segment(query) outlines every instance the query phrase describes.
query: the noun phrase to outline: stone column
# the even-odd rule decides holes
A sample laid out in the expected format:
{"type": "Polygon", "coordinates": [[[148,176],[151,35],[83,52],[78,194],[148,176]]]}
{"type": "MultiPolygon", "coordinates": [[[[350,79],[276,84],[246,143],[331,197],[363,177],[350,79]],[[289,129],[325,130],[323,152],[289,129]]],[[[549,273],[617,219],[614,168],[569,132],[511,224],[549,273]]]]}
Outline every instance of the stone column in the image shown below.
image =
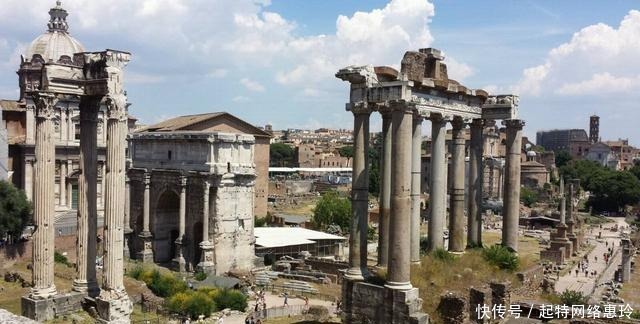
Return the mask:
{"type": "Polygon", "coordinates": [[[77,238],[76,242],[77,264],[76,278],[73,283],[73,290],[86,293],[91,297],[97,296],[99,292],[96,276],[97,228],[97,116],[102,96],[82,96],[80,104],[80,125],[81,129],[80,150],[80,166],[81,172],[78,178],[77,238]]]}
{"type": "Polygon", "coordinates": [[[484,176],[483,171],[483,134],[484,120],[480,119],[474,119],[470,125],[469,173],[468,196],[468,218],[467,247],[477,247],[482,245],[482,202],[483,180],[484,176]]]}
{"type": "Polygon", "coordinates": [[[506,162],[504,176],[504,198],[502,238],[502,244],[516,252],[518,251],[518,238],[519,216],[521,156],[521,149],[522,129],[525,123],[521,120],[515,119],[502,121],[506,128],[506,162]]]}
{"type": "Polygon", "coordinates": [[[505,171],[503,163],[499,163],[498,168],[498,179],[497,198],[499,200],[504,200],[504,173],[505,171]]]}
{"type": "Polygon", "coordinates": [[[184,241],[186,218],[186,186],[187,180],[186,176],[181,176],[180,181],[180,194],[179,217],[179,235],[175,242],[176,246],[176,255],[173,261],[175,268],[182,272],[186,272],[186,261],[184,257],[184,250],[183,252],[184,244],[183,239],[184,241]]]}
{"type": "Polygon", "coordinates": [[[213,252],[214,246],[209,239],[209,221],[211,216],[210,213],[211,208],[210,205],[210,184],[209,180],[205,180],[203,184],[203,213],[202,226],[203,230],[202,237],[202,242],[200,242],[200,247],[202,250],[200,263],[198,265],[198,270],[207,273],[215,273],[215,265],[213,261],[213,252]]]}
{"type": "Polygon", "coordinates": [[[60,161],[60,171],[59,192],[59,206],[62,207],[66,207],[66,180],[67,174],[66,161],[60,161]]]}
{"type": "Polygon", "coordinates": [[[421,174],[421,150],[422,138],[421,133],[422,117],[417,114],[413,116],[412,133],[411,171],[411,191],[410,195],[411,199],[411,227],[410,258],[412,264],[420,264],[421,213],[420,208],[421,203],[420,198],[421,174]]]}
{"type": "Polygon", "coordinates": [[[380,111],[383,123],[382,128],[383,143],[380,175],[381,175],[380,187],[379,210],[379,232],[378,255],[378,265],[382,267],[387,267],[389,255],[389,237],[390,215],[391,176],[392,152],[392,145],[391,110],[387,107],[381,107],[380,111]]]}
{"type": "Polygon", "coordinates": [[[354,116],[354,131],[353,135],[354,141],[352,176],[352,220],[349,241],[349,268],[345,276],[350,280],[362,280],[367,274],[367,251],[368,211],[368,181],[369,175],[368,164],[369,124],[370,110],[366,103],[360,104],[353,104],[351,110],[354,116]]]}
{"type": "Polygon", "coordinates": [[[564,179],[562,176],[560,179],[560,190],[559,188],[560,194],[560,224],[565,225],[566,223],[566,204],[564,186],[564,179]]]}
{"type": "Polygon", "coordinates": [[[144,187],[143,202],[143,229],[139,236],[141,240],[143,245],[142,250],[138,252],[137,259],[143,261],[143,263],[153,263],[152,235],[150,231],[150,188],[151,176],[149,173],[145,173],[143,183],[144,187]]]}
{"type": "Polygon", "coordinates": [[[125,195],[124,218],[124,243],[123,254],[125,258],[130,258],[130,252],[129,243],[130,235],[133,231],[130,225],[130,180],[129,176],[125,173],[125,195]]]}
{"type": "Polygon", "coordinates": [[[622,283],[626,283],[630,280],[631,270],[631,258],[633,254],[631,241],[627,237],[621,240],[622,251],[621,278],[622,283]]]}
{"type": "Polygon", "coordinates": [[[25,160],[24,167],[24,185],[23,187],[28,200],[33,201],[33,190],[34,176],[33,163],[35,163],[31,160],[25,160]]]}
{"type": "Polygon", "coordinates": [[[411,235],[407,235],[411,230],[411,190],[412,144],[413,108],[403,103],[398,103],[393,110],[392,129],[393,133],[392,152],[394,159],[392,166],[391,210],[393,214],[390,224],[390,250],[387,282],[385,286],[392,289],[407,290],[412,288],[410,281],[410,259],[411,235]]]}
{"type": "Polygon", "coordinates": [[[32,266],[33,286],[29,296],[34,299],[42,299],[50,297],[57,293],[54,283],[54,248],[55,236],[54,229],[55,203],[54,199],[55,169],[55,149],[53,121],[54,115],[54,107],[58,100],[53,94],[38,92],[33,94],[36,105],[35,149],[36,165],[36,173],[33,196],[33,214],[35,229],[32,242],[33,249],[32,266]]]}
{"type": "Polygon", "coordinates": [[[434,114],[430,118],[432,125],[432,137],[431,160],[430,165],[431,169],[430,176],[430,216],[428,232],[429,252],[443,247],[443,241],[444,235],[443,230],[446,213],[446,189],[447,165],[445,141],[447,120],[441,115],[434,114]]]}
{"type": "Polygon", "coordinates": [[[115,321],[127,319],[132,309],[132,305],[126,293],[123,283],[124,214],[125,196],[125,153],[126,141],[124,137],[127,119],[126,108],[126,97],[122,94],[107,96],[106,101],[108,120],[107,124],[106,171],[105,179],[104,238],[104,264],[102,290],[97,301],[97,306],[100,318],[106,321],[115,321]]]}
{"type": "Polygon", "coordinates": [[[449,228],[449,251],[454,252],[463,252],[465,247],[464,240],[464,206],[465,184],[465,140],[464,131],[465,125],[462,118],[457,117],[452,120],[452,138],[451,153],[452,181],[450,189],[450,205],[449,228]]]}
{"type": "Polygon", "coordinates": [[[106,203],[106,161],[102,161],[102,167],[100,168],[101,172],[101,204],[104,210],[106,203]]]}
{"type": "MultiPolygon", "coordinates": [[[[67,206],[70,210],[72,208],[73,192],[73,188],[71,182],[67,182],[67,198],[66,203],[67,201],[67,206]]],[[[66,162],[67,166],[67,173],[70,174],[73,172],[73,164],[71,160],[67,160],[66,162]]]]}

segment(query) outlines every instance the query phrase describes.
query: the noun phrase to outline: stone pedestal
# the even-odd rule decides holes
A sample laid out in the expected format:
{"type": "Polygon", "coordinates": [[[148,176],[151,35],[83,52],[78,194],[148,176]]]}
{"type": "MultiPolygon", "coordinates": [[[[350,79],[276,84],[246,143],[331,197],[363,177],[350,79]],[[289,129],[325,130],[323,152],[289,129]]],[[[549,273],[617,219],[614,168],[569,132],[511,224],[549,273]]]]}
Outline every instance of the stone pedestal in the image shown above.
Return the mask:
{"type": "Polygon", "coordinates": [[[22,316],[27,317],[39,322],[42,322],[53,319],[55,317],[73,313],[82,309],[82,303],[86,294],[81,292],[70,292],[72,293],[60,294],[44,299],[34,299],[27,296],[21,298],[21,302],[22,316]]]}
{"type": "Polygon", "coordinates": [[[143,232],[139,234],[139,237],[142,242],[142,248],[137,254],[137,259],[145,263],[153,263],[154,259],[152,245],[152,241],[153,237],[150,232],[143,232]]]}
{"type": "Polygon", "coordinates": [[[107,292],[105,291],[101,292],[100,296],[95,299],[96,308],[98,315],[97,323],[122,324],[129,324],[130,322],[129,316],[133,310],[133,305],[123,288],[123,290],[119,291],[112,290],[107,292]]]}
{"type": "Polygon", "coordinates": [[[175,241],[176,251],[176,256],[172,261],[172,267],[177,271],[182,272],[186,272],[186,261],[184,257],[184,253],[183,248],[184,248],[183,243],[181,238],[179,238],[175,241]]]}
{"type": "Polygon", "coordinates": [[[202,250],[202,254],[200,263],[197,266],[198,271],[210,274],[215,274],[214,251],[214,244],[210,242],[206,241],[207,242],[201,242],[199,246],[202,250]]]}
{"type": "Polygon", "coordinates": [[[377,324],[429,324],[429,316],[421,311],[422,305],[422,301],[419,296],[417,287],[406,290],[389,289],[385,287],[363,282],[343,282],[343,308],[342,317],[343,323],[364,324],[376,323],[377,324]]]}

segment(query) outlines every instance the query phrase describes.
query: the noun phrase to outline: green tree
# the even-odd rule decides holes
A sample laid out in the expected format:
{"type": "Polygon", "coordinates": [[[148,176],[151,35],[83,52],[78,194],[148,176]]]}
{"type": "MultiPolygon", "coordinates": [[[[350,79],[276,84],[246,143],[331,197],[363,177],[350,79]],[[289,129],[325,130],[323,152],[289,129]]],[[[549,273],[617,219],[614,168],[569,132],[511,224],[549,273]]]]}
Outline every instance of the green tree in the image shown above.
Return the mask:
{"type": "Polygon", "coordinates": [[[632,173],[625,171],[611,171],[597,173],[592,179],[591,178],[587,189],[592,192],[586,204],[591,207],[596,211],[609,211],[618,212],[622,210],[624,206],[634,205],[640,202],[640,181],[632,173]]]}
{"type": "Polygon", "coordinates": [[[328,191],[324,193],[314,209],[313,222],[315,226],[322,229],[333,224],[337,225],[344,231],[349,229],[351,217],[351,201],[345,197],[341,197],[337,191],[328,191]]]}
{"type": "Polygon", "coordinates": [[[274,143],[270,145],[270,166],[279,167],[292,167],[294,162],[294,149],[286,144],[280,143],[274,143]]]}
{"type": "Polygon", "coordinates": [[[346,145],[348,146],[343,146],[339,148],[338,147],[338,152],[341,157],[353,158],[353,146],[351,145],[346,145]]]}
{"type": "Polygon", "coordinates": [[[23,230],[30,218],[31,212],[31,204],[27,199],[24,191],[19,190],[8,182],[0,180],[0,239],[8,235],[14,239],[20,237],[23,230]]]}
{"type": "Polygon", "coordinates": [[[572,159],[571,155],[566,151],[557,151],[555,155],[555,162],[557,167],[559,168],[564,166],[568,164],[572,159]]]}
{"type": "Polygon", "coordinates": [[[520,200],[525,206],[530,207],[535,203],[538,201],[538,193],[534,190],[530,189],[526,187],[522,187],[520,193],[520,200]]]}

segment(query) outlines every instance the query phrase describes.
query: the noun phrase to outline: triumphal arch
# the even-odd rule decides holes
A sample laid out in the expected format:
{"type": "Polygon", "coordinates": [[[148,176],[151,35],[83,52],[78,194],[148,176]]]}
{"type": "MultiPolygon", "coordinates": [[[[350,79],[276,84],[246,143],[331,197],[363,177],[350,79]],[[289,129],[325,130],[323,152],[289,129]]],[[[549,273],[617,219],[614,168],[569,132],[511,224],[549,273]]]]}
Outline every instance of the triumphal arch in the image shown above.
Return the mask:
{"type": "Polygon", "coordinates": [[[29,294],[22,298],[22,314],[38,321],[50,319],[57,314],[84,303],[96,308],[99,322],[110,323],[129,322],[132,305],[125,291],[123,283],[124,220],[125,210],[125,156],[127,129],[127,103],[123,83],[124,79],[123,70],[131,58],[129,53],[115,50],[75,53],[73,58],[58,61],[38,62],[40,83],[28,93],[35,104],[36,117],[35,170],[33,198],[35,231],[33,235],[33,286],[29,294]],[[54,285],[54,256],[55,168],[54,117],[58,102],[71,98],[79,99],[81,136],[80,143],[80,164],[77,239],[77,270],[72,293],[60,294],[54,285]],[[107,134],[106,157],[104,225],[104,264],[101,286],[96,280],[97,227],[97,120],[99,109],[106,106],[107,117],[106,130],[107,134]]]}
{"type": "Polygon", "coordinates": [[[448,251],[462,253],[468,247],[482,245],[482,216],[483,128],[487,120],[502,120],[507,130],[507,153],[504,180],[504,207],[502,244],[517,252],[518,235],[521,137],[524,121],[517,119],[518,97],[514,95],[489,95],[486,91],[470,89],[449,78],[441,51],[431,48],[405,52],[399,71],[387,66],[351,66],[338,71],[335,76],[350,83],[350,99],[345,108],[354,114],[354,145],[352,199],[353,216],[350,235],[349,266],[343,286],[343,322],[348,323],[426,323],[429,317],[421,311],[422,301],[410,281],[410,264],[420,262],[420,199],[421,125],[424,119],[431,121],[432,139],[430,170],[430,213],[428,238],[429,250],[444,248],[444,235],[447,206],[447,186],[449,189],[448,251]],[[372,112],[381,113],[383,125],[383,154],[381,176],[379,266],[388,268],[386,282],[383,286],[366,282],[369,272],[367,266],[368,168],[369,122],[372,112]],[[452,129],[452,143],[450,151],[451,184],[447,184],[448,153],[445,145],[446,127],[450,122],[452,129]],[[466,148],[464,134],[466,126],[470,127],[470,147],[466,148]],[[465,221],[465,177],[468,182],[467,216],[465,221]],[[469,174],[465,174],[465,161],[467,150],[469,158],[469,174]],[[465,224],[468,229],[465,242],[465,224]]]}

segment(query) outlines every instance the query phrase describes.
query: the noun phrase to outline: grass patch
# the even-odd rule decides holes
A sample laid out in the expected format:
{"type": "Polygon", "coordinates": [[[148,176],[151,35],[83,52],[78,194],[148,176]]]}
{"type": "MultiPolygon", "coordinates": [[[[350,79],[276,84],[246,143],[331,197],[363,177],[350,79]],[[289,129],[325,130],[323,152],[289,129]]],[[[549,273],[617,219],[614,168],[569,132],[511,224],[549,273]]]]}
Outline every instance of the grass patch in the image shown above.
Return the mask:
{"type": "Polygon", "coordinates": [[[439,260],[446,263],[452,262],[455,258],[453,254],[446,250],[442,248],[439,248],[430,253],[432,254],[431,255],[434,259],[439,260]]]}
{"type": "Polygon", "coordinates": [[[493,245],[493,246],[483,249],[482,254],[484,259],[489,263],[503,270],[512,271],[518,270],[519,262],[517,255],[508,248],[501,245],[493,245]]]}
{"type": "Polygon", "coordinates": [[[484,285],[493,280],[502,281],[510,281],[517,286],[517,279],[514,273],[499,269],[497,266],[488,263],[484,258],[480,249],[472,249],[450,261],[445,261],[436,258],[432,255],[424,256],[420,265],[413,265],[411,271],[411,283],[420,290],[420,295],[424,302],[422,309],[432,317],[436,315],[436,309],[439,302],[439,296],[446,291],[454,291],[467,294],[469,287],[474,286],[478,287],[484,285]]]}
{"type": "Polygon", "coordinates": [[[55,263],[63,264],[69,267],[73,266],[72,265],[68,260],[68,258],[57,251],[55,251],[54,254],[54,259],[55,263]]]}

